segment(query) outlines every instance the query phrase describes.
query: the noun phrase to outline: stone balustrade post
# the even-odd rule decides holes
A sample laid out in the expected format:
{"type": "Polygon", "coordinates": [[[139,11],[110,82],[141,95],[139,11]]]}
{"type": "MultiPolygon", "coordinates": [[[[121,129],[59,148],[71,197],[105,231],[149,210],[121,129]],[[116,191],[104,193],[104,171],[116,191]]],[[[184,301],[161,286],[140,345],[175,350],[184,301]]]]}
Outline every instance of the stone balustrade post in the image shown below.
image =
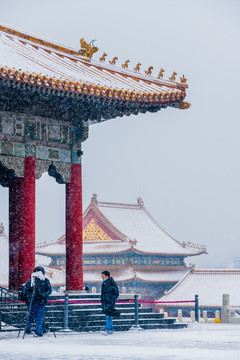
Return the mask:
{"type": "Polygon", "coordinates": [[[207,311],[205,309],[203,312],[203,319],[206,324],[208,321],[207,311]]]}
{"type": "Polygon", "coordinates": [[[178,309],[178,314],[177,318],[179,322],[183,322],[182,313],[182,309],[178,309]]]}
{"type": "Polygon", "coordinates": [[[222,300],[221,315],[221,322],[224,323],[229,323],[230,321],[230,295],[228,294],[223,294],[222,300]]]}
{"type": "Polygon", "coordinates": [[[190,316],[191,322],[195,322],[195,311],[191,311],[190,314],[190,316]]]}

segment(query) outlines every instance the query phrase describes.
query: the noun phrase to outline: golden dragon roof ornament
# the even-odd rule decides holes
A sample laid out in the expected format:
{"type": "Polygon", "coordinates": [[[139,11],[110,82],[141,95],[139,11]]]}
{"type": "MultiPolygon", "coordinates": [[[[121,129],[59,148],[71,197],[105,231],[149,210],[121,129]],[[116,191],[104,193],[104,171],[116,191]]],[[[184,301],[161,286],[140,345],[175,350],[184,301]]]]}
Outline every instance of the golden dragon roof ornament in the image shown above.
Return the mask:
{"type": "Polygon", "coordinates": [[[94,40],[89,43],[88,43],[83,39],[85,38],[81,38],[80,40],[80,44],[81,48],[80,47],[79,55],[86,57],[89,59],[91,59],[94,53],[98,51],[99,49],[100,48],[96,47],[93,45],[95,40],[94,40]]]}

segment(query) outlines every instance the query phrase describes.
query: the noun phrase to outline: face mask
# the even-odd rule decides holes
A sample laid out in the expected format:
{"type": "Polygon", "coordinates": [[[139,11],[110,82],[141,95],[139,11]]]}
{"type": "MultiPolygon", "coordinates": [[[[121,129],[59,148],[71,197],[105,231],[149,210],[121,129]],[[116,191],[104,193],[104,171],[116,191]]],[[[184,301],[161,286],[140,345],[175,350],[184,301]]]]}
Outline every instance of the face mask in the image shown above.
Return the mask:
{"type": "Polygon", "coordinates": [[[106,278],[102,280],[104,281],[103,282],[107,280],[106,278]]]}

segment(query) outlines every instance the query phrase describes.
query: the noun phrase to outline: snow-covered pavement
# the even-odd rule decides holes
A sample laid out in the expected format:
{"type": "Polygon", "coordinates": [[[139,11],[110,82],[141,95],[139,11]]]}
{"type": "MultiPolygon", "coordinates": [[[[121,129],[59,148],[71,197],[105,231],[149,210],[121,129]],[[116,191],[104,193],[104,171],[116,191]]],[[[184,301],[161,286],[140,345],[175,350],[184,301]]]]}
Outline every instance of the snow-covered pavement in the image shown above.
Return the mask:
{"type": "Polygon", "coordinates": [[[69,334],[57,333],[57,338],[54,338],[53,334],[48,334],[41,338],[35,338],[31,335],[27,335],[25,339],[17,338],[17,333],[0,333],[0,360],[63,360],[67,359],[72,360],[100,360],[107,359],[116,360],[169,359],[177,360],[200,359],[236,360],[240,360],[240,325],[216,324],[192,324],[187,329],[171,330],[150,330],[139,332],[118,332],[110,336],[104,336],[100,333],[73,333],[69,334]]]}

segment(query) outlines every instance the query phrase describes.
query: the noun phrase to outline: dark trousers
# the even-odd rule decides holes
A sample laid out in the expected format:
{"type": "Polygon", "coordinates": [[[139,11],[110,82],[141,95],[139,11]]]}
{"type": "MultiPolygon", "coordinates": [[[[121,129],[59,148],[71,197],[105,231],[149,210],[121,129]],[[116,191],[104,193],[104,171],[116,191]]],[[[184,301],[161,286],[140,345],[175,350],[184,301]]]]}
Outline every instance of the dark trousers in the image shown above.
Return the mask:
{"type": "Polygon", "coordinates": [[[45,309],[45,305],[33,304],[32,305],[30,311],[30,312],[28,315],[28,319],[27,323],[26,330],[31,330],[31,327],[34,320],[36,321],[36,329],[35,333],[42,336],[43,334],[43,324],[45,309]]]}

